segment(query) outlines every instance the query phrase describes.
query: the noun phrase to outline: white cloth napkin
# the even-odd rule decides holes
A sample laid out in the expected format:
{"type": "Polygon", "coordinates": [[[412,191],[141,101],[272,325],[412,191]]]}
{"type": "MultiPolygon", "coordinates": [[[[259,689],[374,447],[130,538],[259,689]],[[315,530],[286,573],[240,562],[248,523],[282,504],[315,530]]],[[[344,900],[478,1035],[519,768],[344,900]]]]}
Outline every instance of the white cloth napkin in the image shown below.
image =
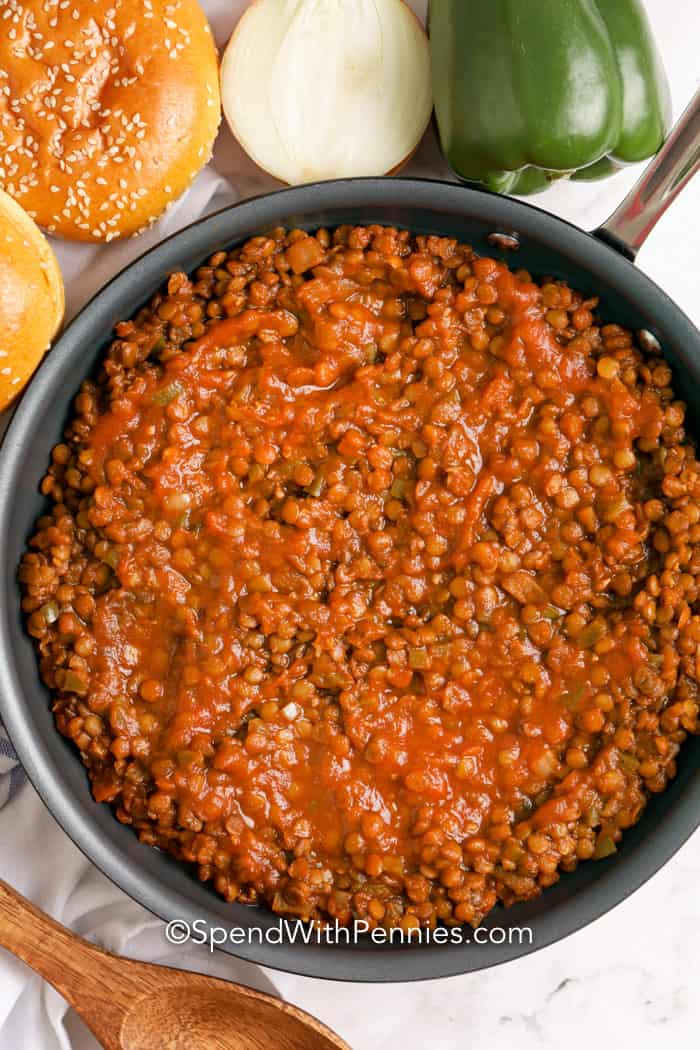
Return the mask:
{"type": "MultiPolygon", "coordinates": [[[[355,1032],[365,1047],[397,1045],[391,1034],[399,1023],[405,1046],[428,1045],[421,1033],[430,1009],[428,992],[416,989],[409,995],[400,990],[355,990],[267,971],[219,953],[212,956],[201,947],[169,947],[164,936],[164,924],[118,890],[76,849],[50,816],[31,787],[25,783],[10,746],[0,726],[0,875],[42,908],[81,935],[126,956],[207,972],[283,995],[299,1005],[320,1011],[323,1000],[334,1003],[333,1019],[351,1041],[355,1032]]],[[[278,184],[252,165],[224,128],[217,143],[214,159],[186,194],[154,228],[139,237],[102,248],[56,242],[56,248],[66,281],[69,318],[112,276],[136,256],[197,217],[246,196],[276,188],[278,184]]],[[[94,1050],[97,1043],[57,994],[21,964],[0,950],[0,1050],[94,1050]]],[[[634,180],[636,172],[627,172],[605,184],[560,186],[538,202],[589,229],[602,220],[634,180]]],[[[689,99],[696,76],[691,32],[684,62],[677,57],[684,47],[683,27],[691,20],[700,29],[694,0],[665,0],[664,12],[649,8],[667,55],[675,58],[671,71],[676,103],[689,99]]],[[[224,45],[245,5],[245,0],[202,0],[220,46],[224,45]]],[[[689,307],[695,303],[695,281],[688,248],[688,265],[683,265],[682,246],[675,250],[674,296],[689,307]]],[[[445,177],[446,169],[430,133],[409,168],[412,174],[445,177]]],[[[656,276],[670,287],[665,268],[671,250],[655,258],[656,276]]],[[[491,1000],[499,1000],[492,977],[478,980],[481,990],[494,987],[491,1000]]],[[[463,1037],[455,1034],[455,1042],[434,1041],[434,1047],[462,1045],[463,1037]]],[[[427,0],[411,0],[413,8],[423,17],[427,0]]],[[[543,960],[538,968],[543,974],[551,969],[543,960]]]]}

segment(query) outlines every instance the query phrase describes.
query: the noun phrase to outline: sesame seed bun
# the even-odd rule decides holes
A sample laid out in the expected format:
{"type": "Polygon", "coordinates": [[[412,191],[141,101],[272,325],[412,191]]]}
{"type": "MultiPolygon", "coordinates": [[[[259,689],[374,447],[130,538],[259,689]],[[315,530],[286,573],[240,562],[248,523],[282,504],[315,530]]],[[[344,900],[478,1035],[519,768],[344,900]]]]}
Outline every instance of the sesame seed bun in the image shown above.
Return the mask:
{"type": "Polygon", "coordinates": [[[157,218],[173,200],[180,196],[209,158],[220,120],[217,53],[206,18],[195,0],[11,0],[0,6],[0,186],[16,199],[44,229],[66,238],[97,242],[133,234],[157,218]]]}
{"type": "Polygon", "coordinates": [[[5,409],[21,391],[38,365],[60,327],[64,316],[64,289],[60,270],[55,256],[43,234],[28,215],[12,198],[0,190],[0,410],[5,409]]]}

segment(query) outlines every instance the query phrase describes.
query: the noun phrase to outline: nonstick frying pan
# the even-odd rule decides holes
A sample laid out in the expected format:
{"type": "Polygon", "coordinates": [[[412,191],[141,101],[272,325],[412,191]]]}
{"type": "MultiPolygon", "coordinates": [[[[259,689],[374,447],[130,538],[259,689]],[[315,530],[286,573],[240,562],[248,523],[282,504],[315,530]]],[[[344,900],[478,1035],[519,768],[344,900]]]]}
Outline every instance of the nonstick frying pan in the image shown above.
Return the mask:
{"type": "Polygon", "coordinates": [[[279,919],[264,909],[226,903],[181,863],[138,842],[132,831],[118,823],[109,808],[92,801],[85,772],[72,746],[55,730],[47,692],[40,682],[33,644],[23,630],[16,566],[44,504],[38,486],[68,416],[73,396],[112,338],[112,326],[144,304],[173,269],[191,271],[210,253],[281,225],[311,229],[342,224],[378,223],[455,237],[537,275],[559,277],[584,293],[599,295],[601,316],[657,339],[675,372],[675,390],[690,404],[689,421],[700,434],[700,333],[667,295],[633,266],[634,256],[657,220],[700,165],[700,95],[686,112],[669,142],[613,217],[592,236],[530,205],[455,184],[396,178],[344,180],[289,189],[247,201],[191,225],[140,258],[101,291],[66,330],[28,388],[11,423],[0,454],[0,532],[3,542],[0,582],[0,712],[27,773],[50,811],[83,852],[122,889],[159,916],[223,928],[258,929],[248,942],[222,944],[223,950],[258,963],[311,976],[358,981],[395,981],[442,977],[482,969],[550,944],[598,917],[629,895],[668,860],[700,823],[700,737],[688,741],[679,756],[678,775],[663,794],[653,797],[638,824],[626,832],[618,854],[602,861],[584,863],[537,899],[492,912],[483,926],[506,932],[487,936],[488,943],[406,945],[267,943],[265,932],[279,927],[279,919]],[[511,930],[530,927],[533,943],[511,930]]]}

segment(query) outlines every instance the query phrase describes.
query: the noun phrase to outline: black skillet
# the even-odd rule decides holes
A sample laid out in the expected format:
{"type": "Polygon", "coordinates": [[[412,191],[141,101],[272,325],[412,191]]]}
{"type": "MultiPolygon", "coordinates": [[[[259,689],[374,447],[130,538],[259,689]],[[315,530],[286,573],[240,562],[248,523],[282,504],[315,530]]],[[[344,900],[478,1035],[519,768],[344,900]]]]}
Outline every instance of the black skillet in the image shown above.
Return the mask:
{"type": "Polygon", "coordinates": [[[180,862],[137,842],[133,832],[116,821],[109,807],[93,802],[84,771],[73,748],[54,728],[47,692],[40,683],[33,646],[22,627],[17,567],[25,542],[45,504],[37,488],[69,412],[72,396],[110,341],[114,323],[133,314],[175,269],[191,270],[209,254],[280,225],[312,228],[380,222],[453,237],[538,274],[564,278],[576,289],[600,296],[602,316],[657,339],[675,371],[675,391],[689,403],[691,428],[700,421],[700,333],[668,296],[633,266],[634,256],[657,220],[700,165],[700,95],[682,119],[669,142],[613,217],[592,235],[527,204],[454,184],[395,178],[346,180],[303,186],[252,199],[191,225],[143,256],[107,285],[70,325],[36,375],[17,410],[0,451],[0,532],[3,542],[0,588],[0,713],[29,777],[57,821],[90,859],[128,894],[164,919],[198,920],[224,930],[257,928],[248,943],[223,945],[224,950],[261,964],[306,975],[355,981],[395,981],[442,977],[482,969],[552,943],[597,918],[633,892],[674,854],[700,823],[700,737],[687,742],[680,755],[677,777],[663,794],[652,798],[639,823],[625,834],[619,853],[603,861],[584,863],[534,901],[493,912],[484,925],[484,943],[397,946],[266,943],[264,931],[279,928],[279,919],[263,909],[227,904],[180,862]],[[493,234],[517,235],[517,247],[508,249],[493,234]],[[532,940],[516,931],[525,926],[532,930],[532,940]]]}

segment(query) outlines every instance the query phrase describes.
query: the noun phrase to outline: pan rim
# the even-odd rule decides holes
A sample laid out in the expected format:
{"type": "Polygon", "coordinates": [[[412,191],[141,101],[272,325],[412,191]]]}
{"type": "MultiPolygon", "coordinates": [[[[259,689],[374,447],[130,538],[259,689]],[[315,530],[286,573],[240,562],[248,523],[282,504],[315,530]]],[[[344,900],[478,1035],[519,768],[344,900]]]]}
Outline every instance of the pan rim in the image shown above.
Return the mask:
{"type": "MultiPolygon", "coordinates": [[[[0,536],[8,533],[12,496],[21,474],[21,453],[30,440],[47,398],[59,391],[62,372],[79,355],[85,332],[105,314],[110,315],[109,304],[124,294],[133,299],[135,310],[143,299],[137,291],[157,277],[161,281],[182,255],[203,256],[220,244],[232,244],[271,224],[258,216],[268,216],[279,225],[303,216],[350,207],[397,206],[455,215],[478,214],[481,221],[493,214],[494,229],[517,229],[521,236],[559,242],[598,278],[607,273],[632,286],[629,299],[636,302],[646,294],[664,323],[678,331],[677,342],[687,342],[700,361],[700,334],[689,319],[653,281],[607,244],[566,221],[523,202],[440,180],[396,178],[338,180],[281,190],[248,199],[201,218],[154,246],[114,276],[71,321],[28,387],[7,430],[0,454],[0,536]],[[242,228],[225,236],[227,226],[242,228]]],[[[540,931],[535,945],[493,945],[467,953],[445,944],[391,952],[298,945],[226,945],[224,950],[247,961],[300,975],[361,982],[386,982],[434,979],[485,969],[521,957],[561,940],[601,917],[651,878],[685,842],[700,823],[700,774],[698,770],[665,824],[653,828],[654,849],[637,848],[578,895],[559,903],[536,918],[540,931]]],[[[60,775],[42,742],[33,735],[28,693],[23,689],[10,646],[9,617],[13,614],[11,589],[4,585],[0,594],[0,714],[30,780],[55,819],[83,853],[121,889],[165,921],[179,917],[191,922],[201,915],[174,888],[164,887],[153,873],[131,869],[127,858],[118,855],[96,822],[86,822],[76,796],[63,790],[60,775]]]]}

